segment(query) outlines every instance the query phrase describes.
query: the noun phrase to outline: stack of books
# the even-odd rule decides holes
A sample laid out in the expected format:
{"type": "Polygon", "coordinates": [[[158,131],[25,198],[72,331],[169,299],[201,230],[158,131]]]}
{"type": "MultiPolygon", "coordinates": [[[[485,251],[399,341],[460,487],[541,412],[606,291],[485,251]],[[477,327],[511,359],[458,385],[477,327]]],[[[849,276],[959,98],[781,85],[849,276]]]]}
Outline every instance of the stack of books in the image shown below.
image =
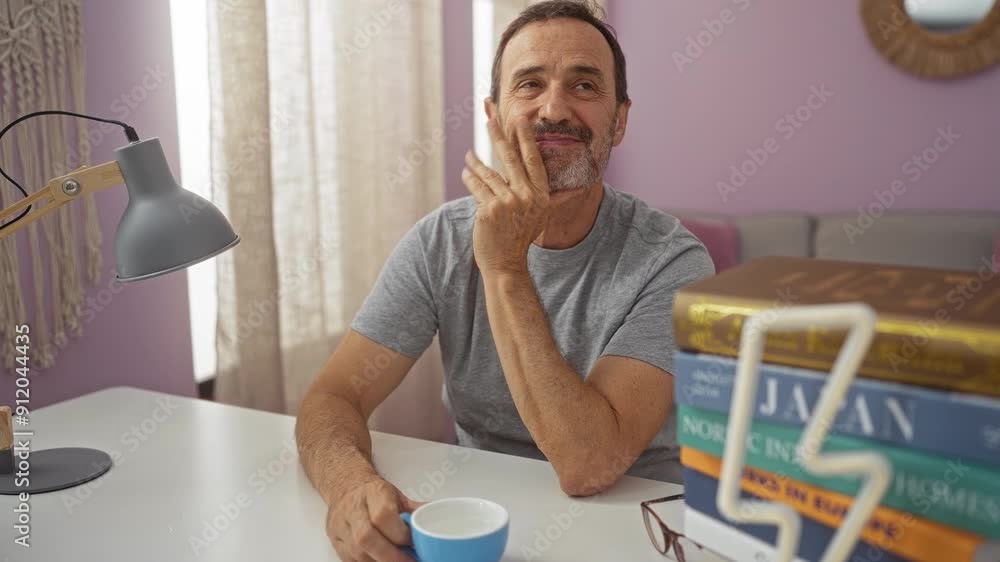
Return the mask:
{"type": "MultiPolygon", "coordinates": [[[[744,320],[759,311],[806,305],[864,301],[877,312],[876,335],[822,445],[821,452],[869,450],[883,454],[893,469],[889,487],[847,560],[954,562],[1000,561],[1000,276],[987,268],[969,272],[768,256],[683,288],[675,297],[674,322],[679,351],[675,361],[677,423],[685,485],[685,534],[692,540],[733,560],[774,560],[775,526],[731,522],[717,508],[716,498],[744,320]]],[[[798,443],[848,332],[814,327],[800,332],[768,332],[746,447],[746,464],[741,484],[743,497],[784,503],[800,514],[802,527],[797,558],[818,562],[864,483],[864,475],[829,477],[812,474],[799,464],[798,443]]]]}

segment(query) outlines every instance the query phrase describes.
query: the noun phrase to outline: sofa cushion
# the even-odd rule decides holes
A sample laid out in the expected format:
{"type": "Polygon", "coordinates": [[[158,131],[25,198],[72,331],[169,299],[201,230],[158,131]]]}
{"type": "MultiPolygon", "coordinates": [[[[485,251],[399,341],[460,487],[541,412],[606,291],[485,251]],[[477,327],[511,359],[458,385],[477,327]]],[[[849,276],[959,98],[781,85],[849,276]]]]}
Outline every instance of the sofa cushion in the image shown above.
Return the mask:
{"type": "Polygon", "coordinates": [[[812,239],[814,224],[812,217],[804,214],[773,214],[735,218],[734,222],[740,231],[741,249],[741,263],[760,257],[774,255],[796,257],[811,257],[812,239]]]}
{"type": "Polygon", "coordinates": [[[739,264],[740,244],[739,232],[735,226],[723,221],[683,218],[680,222],[705,245],[714,263],[716,273],[726,270],[739,264]]]}
{"type": "Polygon", "coordinates": [[[1000,228],[1000,216],[967,212],[911,212],[902,211],[885,214],[877,218],[859,216],[857,212],[818,217],[815,241],[815,257],[829,259],[967,270],[977,270],[994,255],[997,232],[1000,228]]]}
{"type": "Polygon", "coordinates": [[[758,257],[773,255],[797,257],[811,257],[813,220],[809,215],[797,213],[765,214],[742,217],[733,217],[719,213],[676,210],[670,212],[684,223],[691,220],[712,224],[730,224],[736,227],[739,240],[739,264],[758,257]]]}
{"type": "Polygon", "coordinates": [[[996,273],[1000,273],[1000,231],[998,231],[996,239],[994,245],[994,255],[993,262],[994,266],[993,268],[996,273]]]}

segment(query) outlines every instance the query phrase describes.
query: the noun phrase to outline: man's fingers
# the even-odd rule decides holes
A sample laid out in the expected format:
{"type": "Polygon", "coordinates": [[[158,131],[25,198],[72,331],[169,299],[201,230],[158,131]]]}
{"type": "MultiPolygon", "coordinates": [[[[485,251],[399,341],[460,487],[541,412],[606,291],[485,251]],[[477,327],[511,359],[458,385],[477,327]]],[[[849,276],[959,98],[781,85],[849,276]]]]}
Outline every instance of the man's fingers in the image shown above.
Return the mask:
{"type": "Polygon", "coordinates": [[[354,556],[351,560],[353,562],[375,562],[373,558],[364,553],[359,551],[354,556]]]}
{"type": "Polygon", "coordinates": [[[491,200],[495,197],[494,193],[490,190],[489,186],[467,167],[462,171],[462,180],[478,204],[484,204],[491,200]]]}
{"type": "Polygon", "coordinates": [[[356,556],[355,562],[377,562],[375,559],[363,552],[359,552],[356,556]]]}
{"type": "Polygon", "coordinates": [[[507,180],[496,171],[488,166],[480,160],[472,150],[468,150],[465,157],[466,167],[482,180],[489,188],[494,195],[502,196],[511,190],[507,180]]]}
{"type": "Polygon", "coordinates": [[[368,495],[368,507],[370,520],[382,535],[397,545],[408,545],[412,544],[409,527],[404,523],[399,514],[399,506],[395,494],[395,490],[389,491],[385,493],[373,494],[368,495]]]}
{"type": "Polygon", "coordinates": [[[522,119],[517,122],[516,131],[517,138],[520,148],[521,157],[531,188],[539,192],[548,193],[547,171],[535,138],[534,130],[530,123],[527,119],[522,119]]]}
{"type": "Polygon", "coordinates": [[[351,539],[355,547],[356,557],[360,560],[370,559],[375,562],[412,562],[410,558],[396,545],[392,543],[367,519],[357,519],[351,522],[351,539]]]}
{"type": "Polygon", "coordinates": [[[411,499],[406,495],[401,493],[400,497],[404,511],[411,513],[423,505],[424,505],[428,502],[419,502],[411,499]]]}
{"type": "Polygon", "coordinates": [[[354,561],[355,559],[352,554],[353,550],[352,546],[348,544],[345,540],[338,537],[334,537],[332,542],[333,542],[334,549],[338,556],[345,560],[345,562],[350,561],[354,561]]]}
{"type": "Polygon", "coordinates": [[[488,120],[487,125],[491,139],[499,157],[510,179],[510,184],[513,185],[523,181],[528,181],[521,158],[519,149],[507,139],[499,124],[498,120],[495,117],[488,120]]]}

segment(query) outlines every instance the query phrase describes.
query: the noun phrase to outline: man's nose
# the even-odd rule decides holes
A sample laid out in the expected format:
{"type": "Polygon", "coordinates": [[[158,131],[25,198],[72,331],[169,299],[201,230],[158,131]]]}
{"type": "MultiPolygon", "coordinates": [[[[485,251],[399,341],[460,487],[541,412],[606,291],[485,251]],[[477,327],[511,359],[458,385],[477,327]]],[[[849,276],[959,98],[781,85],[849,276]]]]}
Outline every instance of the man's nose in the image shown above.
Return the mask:
{"type": "Polygon", "coordinates": [[[539,119],[546,120],[555,123],[566,121],[571,121],[571,111],[568,98],[566,93],[561,86],[550,87],[541,97],[538,115],[539,119]]]}

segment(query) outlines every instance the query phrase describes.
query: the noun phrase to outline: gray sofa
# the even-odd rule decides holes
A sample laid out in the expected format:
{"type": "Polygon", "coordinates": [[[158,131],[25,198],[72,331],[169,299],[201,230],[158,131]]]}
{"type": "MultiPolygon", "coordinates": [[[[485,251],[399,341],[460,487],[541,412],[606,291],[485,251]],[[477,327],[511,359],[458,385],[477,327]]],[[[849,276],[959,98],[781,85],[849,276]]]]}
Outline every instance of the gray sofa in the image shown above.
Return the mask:
{"type": "MultiPolygon", "coordinates": [[[[667,210],[686,224],[695,221],[704,225],[735,229],[738,247],[735,253],[737,264],[766,254],[932,267],[962,270],[975,270],[991,260],[1000,242],[1000,212],[903,211],[887,212],[878,218],[864,219],[858,212],[816,215],[789,213],[753,215],[741,217],[676,210],[667,210]]],[[[703,239],[715,258],[712,245],[727,244],[727,238],[710,234],[703,239]]]]}

